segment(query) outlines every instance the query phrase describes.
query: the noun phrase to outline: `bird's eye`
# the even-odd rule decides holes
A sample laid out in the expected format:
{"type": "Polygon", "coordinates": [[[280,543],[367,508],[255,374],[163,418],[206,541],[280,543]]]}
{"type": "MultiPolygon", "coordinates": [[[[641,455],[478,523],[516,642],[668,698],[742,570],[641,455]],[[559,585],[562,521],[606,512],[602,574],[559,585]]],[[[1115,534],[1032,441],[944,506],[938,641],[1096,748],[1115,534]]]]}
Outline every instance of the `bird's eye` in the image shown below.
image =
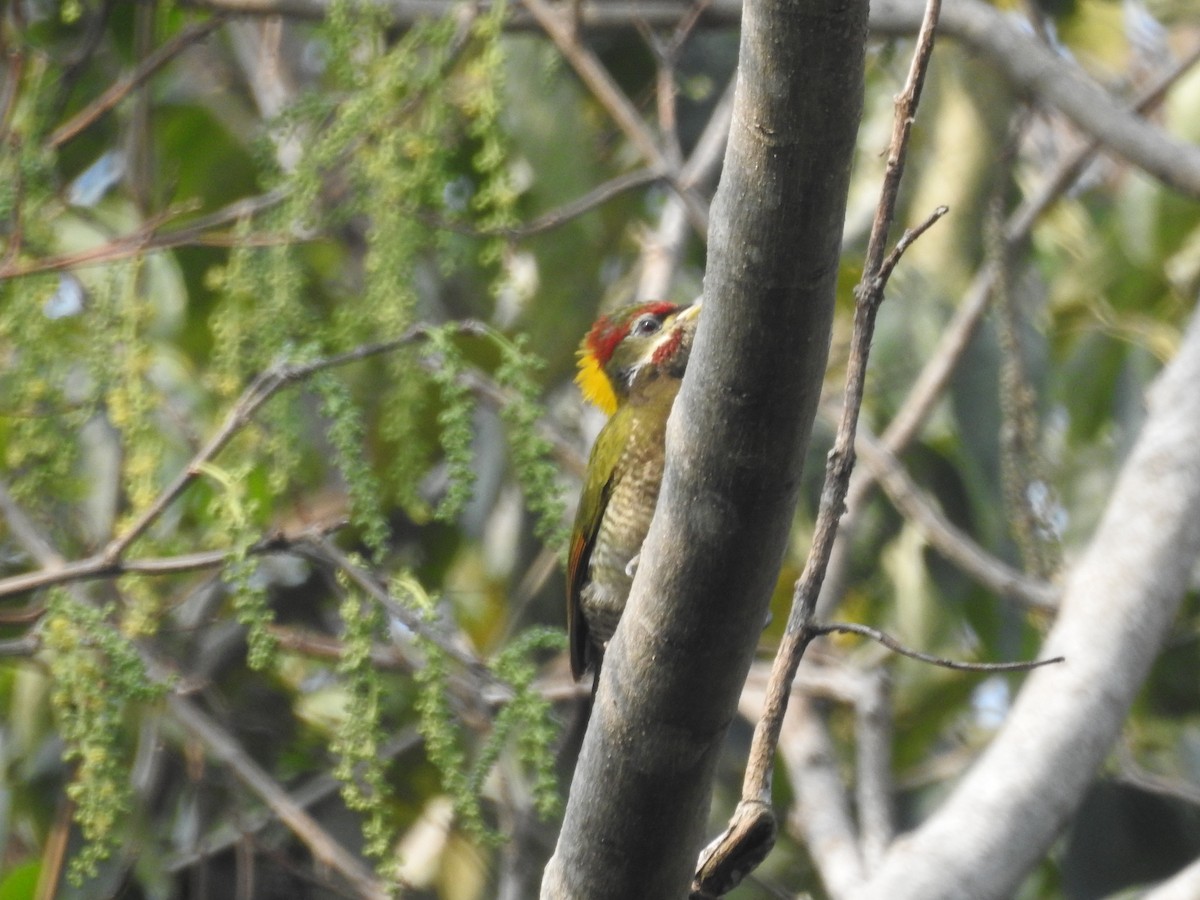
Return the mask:
{"type": "Polygon", "coordinates": [[[635,335],[642,336],[647,336],[656,333],[661,329],[662,325],[661,321],[655,316],[651,315],[644,315],[635,322],[632,330],[635,335]]]}

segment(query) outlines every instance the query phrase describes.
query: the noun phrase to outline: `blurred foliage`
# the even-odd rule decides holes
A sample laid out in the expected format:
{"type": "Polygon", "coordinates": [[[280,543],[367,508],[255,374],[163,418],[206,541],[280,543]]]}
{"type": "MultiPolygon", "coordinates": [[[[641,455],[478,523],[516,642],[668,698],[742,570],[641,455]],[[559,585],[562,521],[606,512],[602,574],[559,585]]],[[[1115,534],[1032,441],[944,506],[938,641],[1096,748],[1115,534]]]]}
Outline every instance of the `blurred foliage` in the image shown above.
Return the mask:
{"type": "MultiPolygon", "coordinates": [[[[398,27],[379,9],[333,0],[324,23],[236,19],[178,47],[170,62],[75,134],[62,129],[155,52],[210,20],[184,4],[22,1],[3,10],[0,156],[0,482],[19,512],[0,523],[0,579],[116,549],[140,571],[0,596],[0,697],[0,897],[164,897],[231,896],[252,854],[256,897],[327,897],[344,887],[162,702],[172,689],[205,710],[252,761],[304,802],[319,825],[410,897],[485,898],[548,853],[564,790],[558,731],[574,715],[561,654],[563,509],[595,422],[581,411],[570,382],[577,340],[598,310],[629,299],[669,194],[660,184],[624,192],[546,232],[522,234],[525,223],[642,164],[548,40],[525,31],[504,32],[504,4],[398,27]]],[[[986,65],[947,43],[936,52],[901,205],[909,226],[944,202],[953,212],[905,256],[879,318],[864,422],[886,429],[979,269],[998,254],[1007,261],[1004,298],[971,341],[945,397],[902,461],[928,496],[987,553],[1056,581],[1084,548],[1143,415],[1143,391],[1176,345],[1200,284],[1200,208],[1127,166],[1101,156],[1016,247],[996,251],[995,226],[1081,138],[1050,111],[1028,112],[986,65]]],[[[1200,775],[1199,597],[1193,596],[1134,713],[1121,746],[1067,836],[1022,889],[1022,898],[1093,897],[1164,876],[1200,849],[1194,786],[1200,775]]],[[[876,495],[857,518],[837,616],[872,623],[929,653],[990,660],[1033,656],[1045,624],[949,564],[915,525],[876,495]]],[[[852,672],[885,665],[893,683],[898,814],[904,827],[938,802],[993,732],[1021,678],[949,674],[839,638],[825,663],[852,672]]],[[[1197,36],[1187,9],[1156,20],[1139,4],[1087,0],[1040,5],[1063,48],[1116,92],[1130,97],[1197,36]]],[[[840,384],[856,282],[908,43],[873,44],[846,234],[828,389],[840,384]]],[[[730,76],[736,33],[699,29],[678,56],[679,134],[688,153],[730,76]]],[[[646,117],[655,112],[655,58],[633,27],[588,37],[646,117]]],[[[830,428],[818,422],[793,543],[762,645],[777,640],[815,512],[830,428]]],[[[787,836],[742,900],[821,889],[802,844],[787,836]]],[[[1200,115],[1200,75],[1190,73],[1155,118],[1193,140],[1200,115]]],[[[739,722],[722,765],[712,830],[733,805],[749,733],[739,722]]],[[[704,245],[690,236],[673,276],[671,298],[689,301],[703,283],[704,245]]],[[[847,779],[854,780],[854,717],[839,707],[829,717],[847,779]]],[[[794,800],[780,777],[777,802],[794,800]]]]}

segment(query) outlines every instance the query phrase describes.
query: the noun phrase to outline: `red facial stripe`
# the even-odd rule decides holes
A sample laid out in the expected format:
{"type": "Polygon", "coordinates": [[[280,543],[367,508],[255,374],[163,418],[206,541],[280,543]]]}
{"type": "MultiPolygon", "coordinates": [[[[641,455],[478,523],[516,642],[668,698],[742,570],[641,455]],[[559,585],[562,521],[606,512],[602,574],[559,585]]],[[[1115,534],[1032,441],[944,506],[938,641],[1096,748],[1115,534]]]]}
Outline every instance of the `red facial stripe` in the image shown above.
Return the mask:
{"type": "Polygon", "coordinates": [[[652,358],[652,364],[657,365],[662,365],[671,359],[678,351],[682,342],[683,337],[683,333],[682,329],[676,329],[670,333],[668,337],[661,345],[656,348],[652,358]]]}

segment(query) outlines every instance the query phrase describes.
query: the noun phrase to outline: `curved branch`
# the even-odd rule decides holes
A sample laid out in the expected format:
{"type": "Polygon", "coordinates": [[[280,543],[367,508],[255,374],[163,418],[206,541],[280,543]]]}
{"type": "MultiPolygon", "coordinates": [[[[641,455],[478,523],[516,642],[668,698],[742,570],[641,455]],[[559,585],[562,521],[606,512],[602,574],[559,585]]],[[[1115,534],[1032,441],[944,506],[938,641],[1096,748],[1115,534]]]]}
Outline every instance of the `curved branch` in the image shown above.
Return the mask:
{"type": "Polygon", "coordinates": [[[1010,897],[1027,872],[1047,850],[1080,800],[1115,738],[1177,612],[1200,547],[1200,390],[1200,315],[1193,320],[1177,354],[1153,386],[1146,423],[1119,478],[1100,525],[1066,585],[1058,619],[1042,651],[1045,656],[1065,655],[1067,663],[1031,674],[998,736],[944,805],[917,830],[895,844],[857,900],[949,900],[966,896],[980,899],[1010,897]]]}
{"type": "Polygon", "coordinates": [[[1141,896],[1141,900],[1191,900],[1200,895],[1200,860],[1197,860],[1166,881],[1141,896]]]}

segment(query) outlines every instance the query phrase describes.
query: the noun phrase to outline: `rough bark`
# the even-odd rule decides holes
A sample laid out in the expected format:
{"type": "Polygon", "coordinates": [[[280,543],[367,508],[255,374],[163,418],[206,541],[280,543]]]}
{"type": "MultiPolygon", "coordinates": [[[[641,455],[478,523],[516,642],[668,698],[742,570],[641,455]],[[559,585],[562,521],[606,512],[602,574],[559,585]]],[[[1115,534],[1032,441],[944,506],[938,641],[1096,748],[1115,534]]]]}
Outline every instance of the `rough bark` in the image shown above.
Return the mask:
{"type": "Polygon", "coordinates": [[[1200,315],[1193,320],[1178,353],[1151,389],[1149,416],[1118,481],[1096,534],[1069,577],[1058,619],[1039,656],[1065,655],[1066,663],[1031,673],[1000,733],[950,797],[920,828],[896,842],[856,900],[945,900],[1009,898],[1033,866],[1046,852],[1079,802],[1114,740],[1179,608],[1200,549],[1200,333],[1200,315]]]}
{"type": "Polygon", "coordinates": [[[674,898],[685,897],[706,825],[714,767],[758,639],[793,515],[801,468],[826,364],[850,163],[861,106],[867,3],[863,0],[752,0],[745,9],[733,122],[722,179],[713,206],[705,303],[689,370],[669,424],[663,491],[624,617],[610,645],[558,845],[543,882],[544,898],[674,898]]]}

